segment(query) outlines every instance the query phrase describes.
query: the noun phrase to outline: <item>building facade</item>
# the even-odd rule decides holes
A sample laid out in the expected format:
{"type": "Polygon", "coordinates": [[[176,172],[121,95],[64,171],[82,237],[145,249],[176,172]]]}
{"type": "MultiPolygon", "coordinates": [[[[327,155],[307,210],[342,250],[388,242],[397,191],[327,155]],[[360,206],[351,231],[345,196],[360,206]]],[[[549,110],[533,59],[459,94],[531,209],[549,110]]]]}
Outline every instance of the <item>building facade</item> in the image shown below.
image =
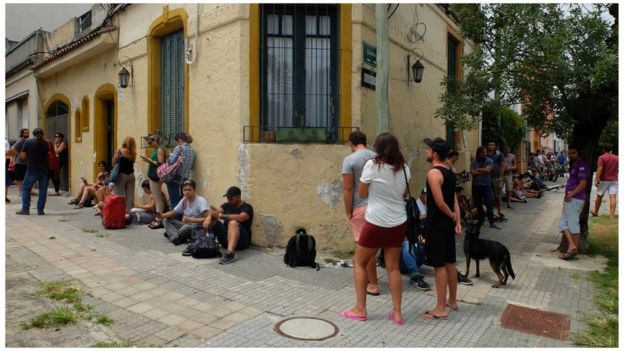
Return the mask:
{"type": "MultiPolygon", "coordinates": [[[[73,191],[79,188],[80,177],[94,178],[96,162],[109,159],[124,137],[132,136],[141,144],[141,137],[158,130],[171,145],[174,133],[184,130],[193,136],[197,154],[193,174],[199,193],[218,206],[226,189],[234,184],[243,190],[243,198],[255,207],[252,243],[262,246],[284,246],[297,227],[304,227],[316,237],[320,249],[348,250],[354,245],[343,211],[341,165],[350,150],[345,144],[351,130],[360,129],[368,135],[371,148],[376,134],[375,89],[376,56],[375,5],[369,4],[260,5],[256,4],[131,4],[93,7],[93,20],[85,35],[75,39],[76,28],[61,28],[51,35],[60,48],[33,66],[43,102],[40,124],[66,110],[70,142],[70,184],[73,191]],[[131,74],[129,86],[120,88],[118,75],[123,67],[131,74]]],[[[468,169],[469,159],[479,143],[478,131],[447,131],[441,119],[433,117],[440,103],[441,81],[447,76],[462,77],[461,57],[471,46],[460,37],[456,20],[445,6],[430,4],[400,4],[389,20],[390,53],[390,131],[398,137],[413,174],[411,189],[416,194],[424,185],[427,165],[422,138],[449,135],[461,156],[456,166],[458,170],[468,169]],[[425,67],[422,82],[414,83],[411,67],[418,59],[425,67]]],[[[145,177],[146,164],[139,159],[135,165],[136,176],[145,177]]],[[[151,150],[142,147],[139,152],[147,155],[151,150]]],[[[77,21],[69,21],[66,27],[77,26],[77,21]]]]}

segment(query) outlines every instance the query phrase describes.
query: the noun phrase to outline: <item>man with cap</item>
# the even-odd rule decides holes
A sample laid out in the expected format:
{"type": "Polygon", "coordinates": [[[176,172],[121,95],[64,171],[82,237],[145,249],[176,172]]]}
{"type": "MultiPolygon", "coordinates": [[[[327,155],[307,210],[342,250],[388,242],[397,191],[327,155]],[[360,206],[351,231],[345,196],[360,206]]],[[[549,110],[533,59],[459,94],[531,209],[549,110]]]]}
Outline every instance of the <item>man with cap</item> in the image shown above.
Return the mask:
{"type": "Polygon", "coordinates": [[[19,215],[29,215],[31,191],[35,182],[38,182],[39,195],[38,193],[37,211],[38,215],[44,215],[44,209],[47,197],[48,175],[47,165],[49,148],[47,143],[44,139],[44,131],[40,128],[36,128],[33,132],[34,137],[25,141],[20,151],[19,158],[27,161],[27,167],[22,190],[22,209],[15,213],[19,215]]]}
{"type": "Polygon", "coordinates": [[[479,215],[479,222],[483,223],[485,215],[483,209],[483,202],[485,201],[487,212],[487,216],[489,220],[491,228],[500,229],[495,223],[495,219],[493,211],[493,203],[492,182],[491,173],[494,166],[494,163],[491,158],[486,157],[486,147],[479,146],[476,151],[475,158],[471,163],[471,174],[473,177],[473,205],[477,208],[479,215]]]}
{"type": "Polygon", "coordinates": [[[237,257],[235,251],[245,249],[250,246],[252,232],[251,228],[253,219],[253,207],[241,199],[241,189],[235,186],[231,186],[223,196],[227,198],[227,202],[223,203],[220,208],[212,208],[211,216],[205,219],[203,223],[203,228],[208,229],[214,219],[219,219],[224,222],[216,221],[214,224],[214,231],[220,244],[227,249],[219,260],[219,264],[229,264],[236,260],[237,257]]]}
{"type": "Polygon", "coordinates": [[[432,168],[428,171],[426,180],[427,196],[426,200],[427,212],[425,233],[426,243],[426,264],[434,268],[437,303],[434,308],[421,314],[421,318],[429,320],[434,319],[446,319],[448,315],[447,308],[458,310],[458,306],[456,298],[457,288],[457,278],[455,242],[455,237],[462,234],[460,208],[455,192],[456,176],[445,161],[450,151],[449,147],[445,140],[439,137],[433,140],[429,139],[422,140],[428,147],[426,151],[427,161],[432,163],[432,168]]]}

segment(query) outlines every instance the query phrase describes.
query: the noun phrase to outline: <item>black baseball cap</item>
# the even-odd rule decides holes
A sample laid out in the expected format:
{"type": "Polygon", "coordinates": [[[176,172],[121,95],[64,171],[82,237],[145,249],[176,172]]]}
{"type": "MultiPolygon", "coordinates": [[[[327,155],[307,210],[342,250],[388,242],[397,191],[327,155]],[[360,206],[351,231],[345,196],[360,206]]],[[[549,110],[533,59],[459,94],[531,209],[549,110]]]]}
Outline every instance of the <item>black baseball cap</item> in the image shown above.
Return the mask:
{"type": "Polygon", "coordinates": [[[445,159],[451,149],[445,140],[439,137],[432,139],[434,140],[427,138],[422,141],[433,150],[441,156],[441,158],[445,159]]]}
{"type": "Polygon", "coordinates": [[[241,195],[241,189],[235,186],[233,186],[229,188],[223,196],[224,197],[231,197],[239,195],[241,195]]]}

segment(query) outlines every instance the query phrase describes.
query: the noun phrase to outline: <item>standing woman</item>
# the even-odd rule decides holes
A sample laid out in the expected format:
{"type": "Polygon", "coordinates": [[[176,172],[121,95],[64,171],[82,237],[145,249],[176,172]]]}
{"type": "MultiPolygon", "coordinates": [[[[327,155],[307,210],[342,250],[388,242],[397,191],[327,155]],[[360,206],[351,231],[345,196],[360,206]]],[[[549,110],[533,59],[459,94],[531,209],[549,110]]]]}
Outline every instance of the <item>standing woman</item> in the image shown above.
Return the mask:
{"type": "Polygon", "coordinates": [[[377,156],[366,162],[360,179],[359,192],[361,198],[368,198],[368,205],[365,215],[365,223],[360,236],[354,257],[354,276],[356,292],[356,304],[354,308],[344,311],[341,315],[346,318],[359,321],[367,321],[366,298],[367,277],[366,268],[367,264],[379,248],[384,248],[385,264],[388,275],[393,307],[386,317],[398,326],[405,323],[401,315],[402,279],[399,269],[399,261],[401,249],[407,230],[407,217],[404,199],[407,193],[407,182],[410,177],[410,171],[399,148],[398,140],[391,133],[382,133],[375,139],[374,150],[377,156]]]}
{"type": "Polygon", "coordinates": [[[68,152],[66,143],[64,141],[64,134],[56,131],[55,136],[54,150],[58,159],[58,175],[57,180],[54,184],[55,188],[55,193],[49,195],[53,196],[60,196],[59,187],[60,183],[60,179],[68,162],[68,152]]]}
{"type": "MultiPolygon", "coordinates": [[[[143,155],[140,156],[144,161],[148,163],[147,174],[149,181],[149,188],[151,192],[151,195],[155,203],[155,208],[157,213],[164,213],[165,203],[162,192],[162,181],[157,176],[155,170],[166,161],[166,150],[162,145],[162,140],[159,134],[153,133],[146,138],[151,148],[154,148],[149,158],[143,155]]],[[[164,228],[162,221],[156,220],[149,225],[149,228],[153,229],[164,228]]]]}
{"type": "Polygon", "coordinates": [[[48,176],[50,181],[51,179],[55,190],[55,193],[48,194],[48,196],[56,196],[60,195],[59,189],[60,185],[60,166],[59,162],[58,157],[55,153],[55,148],[51,141],[47,141],[49,151],[47,160],[48,160],[47,167],[48,165],[48,176]]]}
{"type": "Polygon", "coordinates": [[[126,137],[123,141],[121,148],[117,150],[113,158],[113,164],[119,161],[120,165],[119,169],[120,173],[120,177],[118,182],[113,186],[113,194],[125,196],[126,200],[126,212],[129,213],[134,203],[134,195],[135,179],[133,166],[136,159],[136,143],[134,137],[126,137]]]}
{"type": "Polygon", "coordinates": [[[167,187],[171,205],[170,208],[174,208],[178,204],[182,197],[181,192],[181,186],[184,181],[191,179],[191,173],[196,155],[196,151],[191,146],[193,139],[189,134],[182,132],[176,134],[174,138],[176,142],[177,146],[166,161],[170,164],[175,163],[181,155],[183,158],[183,165],[177,170],[176,175],[173,181],[167,183],[167,187]]]}

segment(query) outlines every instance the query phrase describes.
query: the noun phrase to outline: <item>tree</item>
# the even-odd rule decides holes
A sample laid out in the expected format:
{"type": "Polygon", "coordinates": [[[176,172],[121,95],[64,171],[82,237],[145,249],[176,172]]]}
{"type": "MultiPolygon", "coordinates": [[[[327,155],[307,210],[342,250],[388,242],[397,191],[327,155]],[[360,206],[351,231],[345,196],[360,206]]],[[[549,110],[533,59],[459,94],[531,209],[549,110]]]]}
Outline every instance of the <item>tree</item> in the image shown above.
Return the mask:
{"type": "MultiPolygon", "coordinates": [[[[569,145],[578,145],[583,156],[593,167],[596,161],[598,141],[609,120],[617,119],[618,89],[618,35],[617,30],[618,4],[601,5],[567,4],[459,4],[452,7],[460,19],[462,35],[474,42],[474,51],[462,59],[467,72],[462,82],[443,81],[450,88],[440,97],[443,105],[438,111],[438,116],[451,123],[465,127],[475,127],[487,104],[493,101],[497,104],[510,106],[519,103],[524,105],[524,113],[528,126],[544,132],[553,132],[567,139],[569,145]],[[611,26],[603,17],[608,12],[615,19],[611,26]]],[[[581,217],[582,238],[586,239],[591,182],[587,182],[586,201],[581,217]]]]}
{"type": "Polygon", "coordinates": [[[482,139],[486,142],[494,139],[501,150],[508,145],[513,151],[520,144],[527,131],[523,118],[513,110],[508,107],[490,103],[484,107],[482,118],[483,122],[482,127],[482,139]]]}

